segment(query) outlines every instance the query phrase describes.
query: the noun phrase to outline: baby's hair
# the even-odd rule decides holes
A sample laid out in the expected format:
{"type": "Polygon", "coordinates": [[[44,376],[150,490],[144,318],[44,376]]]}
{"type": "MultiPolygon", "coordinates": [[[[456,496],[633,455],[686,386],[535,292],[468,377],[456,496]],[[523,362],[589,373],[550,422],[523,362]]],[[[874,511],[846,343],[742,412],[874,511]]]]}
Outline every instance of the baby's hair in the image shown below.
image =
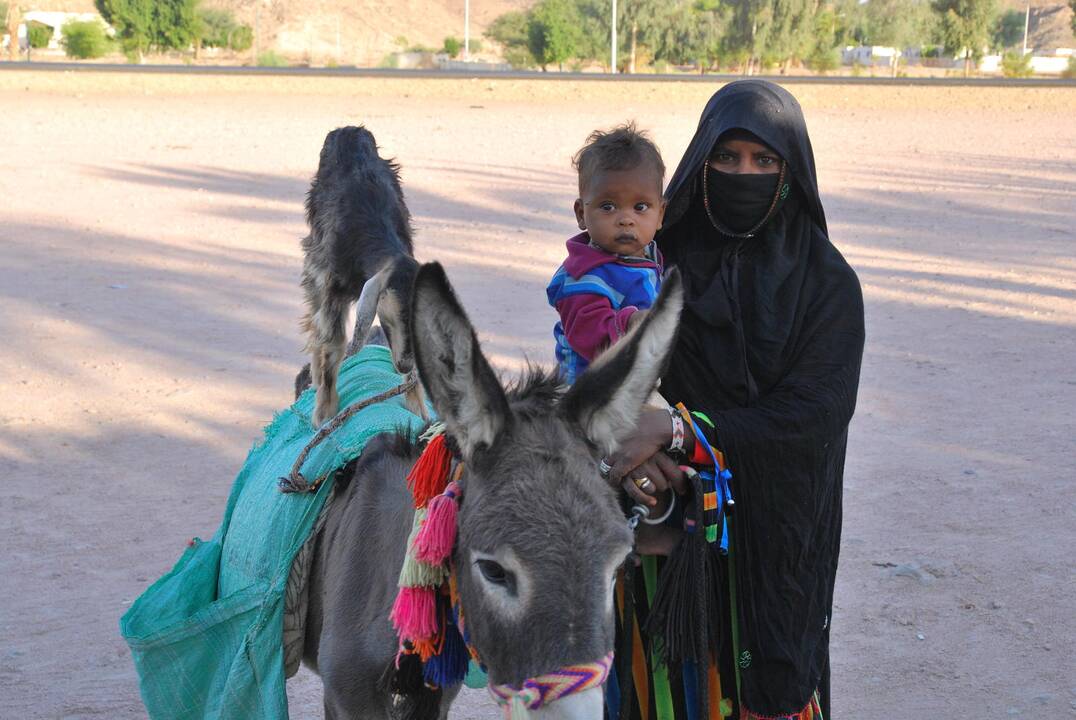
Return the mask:
{"type": "Polygon", "coordinates": [[[630,122],[608,131],[597,130],[591,133],[586,143],[574,156],[572,162],[578,173],[579,191],[581,196],[594,175],[602,171],[619,171],[632,169],[648,163],[658,175],[659,188],[664,178],[665,167],[658,149],[645,131],[638,130],[634,122],[630,122]]]}

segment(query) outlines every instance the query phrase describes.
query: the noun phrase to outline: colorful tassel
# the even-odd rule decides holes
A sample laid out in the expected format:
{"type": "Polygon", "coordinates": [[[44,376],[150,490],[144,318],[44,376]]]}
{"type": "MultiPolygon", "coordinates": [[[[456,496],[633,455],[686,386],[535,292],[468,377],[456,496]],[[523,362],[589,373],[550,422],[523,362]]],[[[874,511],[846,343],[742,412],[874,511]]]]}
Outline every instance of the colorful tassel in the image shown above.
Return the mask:
{"type": "Polygon", "coordinates": [[[427,683],[440,688],[450,687],[462,683],[468,671],[469,652],[459,631],[455,625],[448,624],[445,629],[442,645],[439,653],[431,657],[424,667],[424,678],[427,683]]]}
{"type": "Polygon", "coordinates": [[[408,476],[407,481],[413,496],[414,508],[424,508],[431,499],[443,492],[447,484],[452,458],[451,453],[446,445],[445,434],[439,434],[431,440],[416,462],[408,476]]]}
{"type": "Polygon", "coordinates": [[[426,587],[403,587],[399,591],[390,616],[394,627],[401,638],[419,639],[433,637],[438,631],[436,600],[436,590],[426,587]]]}
{"type": "Polygon", "coordinates": [[[445,563],[451,555],[455,543],[457,528],[458,498],[460,494],[460,486],[454,481],[449,483],[444,492],[431,500],[428,507],[428,513],[414,541],[416,559],[432,565],[439,565],[445,563]]]}
{"type": "Polygon", "coordinates": [[[416,559],[407,554],[399,576],[398,584],[401,588],[406,587],[416,587],[437,588],[447,579],[448,571],[443,565],[433,565],[416,559]]]}
{"type": "Polygon", "coordinates": [[[412,528],[407,541],[407,550],[398,579],[398,587],[439,587],[447,577],[448,573],[447,569],[438,564],[432,564],[421,561],[415,557],[416,540],[425,522],[427,510],[419,507],[414,514],[412,528]]]}

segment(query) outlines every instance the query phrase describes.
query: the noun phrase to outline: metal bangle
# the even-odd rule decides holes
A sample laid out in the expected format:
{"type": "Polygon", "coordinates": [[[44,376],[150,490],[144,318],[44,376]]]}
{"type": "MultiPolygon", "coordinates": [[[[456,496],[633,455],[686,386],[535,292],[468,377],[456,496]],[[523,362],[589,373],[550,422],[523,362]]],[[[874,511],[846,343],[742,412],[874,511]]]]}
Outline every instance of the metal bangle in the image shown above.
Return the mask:
{"type": "Polygon", "coordinates": [[[664,514],[658,518],[651,518],[647,517],[641,518],[641,522],[645,524],[652,525],[660,524],[667,520],[671,515],[676,505],[676,495],[673,493],[670,500],[669,506],[664,514]]]}

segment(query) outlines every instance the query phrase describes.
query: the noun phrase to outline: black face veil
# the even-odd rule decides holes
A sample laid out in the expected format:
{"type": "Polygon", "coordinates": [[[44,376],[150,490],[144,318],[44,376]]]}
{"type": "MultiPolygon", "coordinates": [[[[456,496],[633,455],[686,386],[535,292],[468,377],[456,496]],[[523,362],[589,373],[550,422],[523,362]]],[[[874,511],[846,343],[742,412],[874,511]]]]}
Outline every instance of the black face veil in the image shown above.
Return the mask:
{"type": "Polygon", "coordinates": [[[727,455],[737,504],[732,522],[741,645],[742,703],[755,712],[771,715],[801,710],[815,689],[820,689],[828,706],[828,638],[841,523],[841,494],[848,423],[854,411],[864,336],[862,297],[857,277],[829,240],[825,215],[819,198],[813,154],[800,106],[789,92],[767,81],[748,80],[725,85],[707,104],[694,137],[666,190],[668,209],[658,242],[669,264],[679,266],[685,281],[685,310],[672,362],[660,389],[666,399],[705,414],[714,424],[712,442],[727,455]],[[792,193],[754,238],[725,236],[712,225],[702,205],[701,171],[719,137],[733,128],[751,132],[784,158],[792,193]]]}

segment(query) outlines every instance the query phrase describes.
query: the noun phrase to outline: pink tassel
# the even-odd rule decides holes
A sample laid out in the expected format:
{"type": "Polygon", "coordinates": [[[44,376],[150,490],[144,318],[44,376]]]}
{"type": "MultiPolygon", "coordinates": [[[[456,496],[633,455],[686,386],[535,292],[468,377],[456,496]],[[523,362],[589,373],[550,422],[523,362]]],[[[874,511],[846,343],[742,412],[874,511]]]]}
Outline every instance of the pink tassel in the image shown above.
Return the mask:
{"type": "Polygon", "coordinates": [[[460,486],[453,480],[446,488],[444,493],[433,498],[428,505],[428,513],[415,540],[415,558],[430,565],[440,565],[447,561],[451,554],[455,543],[457,528],[458,497],[460,492],[460,486]]]}
{"type": "Polygon", "coordinates": [[[422,587],[404,587],[399,591],[390,616],[400,638],[417,639],[435,636],[438,630],[435,589],[422,587]]]}

